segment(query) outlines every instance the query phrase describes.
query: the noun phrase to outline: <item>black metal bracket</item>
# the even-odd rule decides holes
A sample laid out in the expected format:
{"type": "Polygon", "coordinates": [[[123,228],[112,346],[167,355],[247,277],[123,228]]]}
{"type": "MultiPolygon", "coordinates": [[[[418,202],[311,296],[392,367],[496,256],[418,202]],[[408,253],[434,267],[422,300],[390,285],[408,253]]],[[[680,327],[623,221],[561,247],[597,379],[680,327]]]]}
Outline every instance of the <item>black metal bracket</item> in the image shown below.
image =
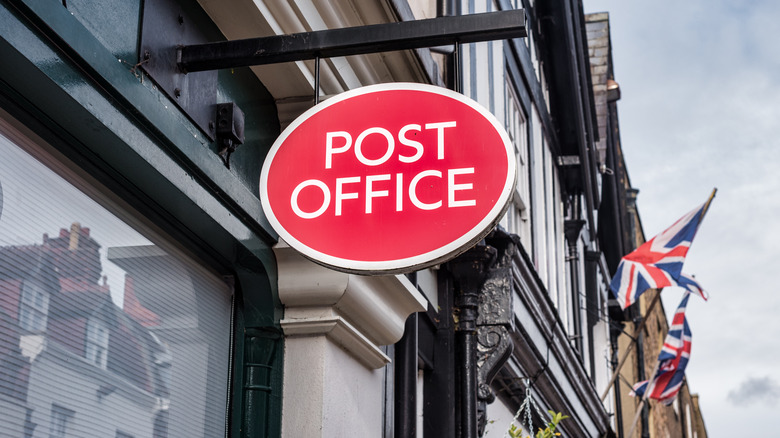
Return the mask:
{"type": "Polygon", "coordinates": [[[226,167],[230,169],[230,157],[239,145],[243,144],[244,140],[244,113],[234,102],[217,104],[216,117],[216,134],[218,143],[218,153],[222,159],[226,167]]]}
{"type": "Polygon", "coordinates": [[[140,57],[139,64],[144,71],[171,100],[178,107],[199,127],[209,140],[215,140],[214,119],[215,105],[217,101],[217,71],[208,71],[186,74],[177,67],[177,48],[183,45],[204,43],[209,40],[197,25],[193,16],[175,0],[145,0],[143,10],[140,57]]]}
{"type": "Polygon", "coordinates": [[[525,10],[519,9],[505,11],[390,23],[300,33],[203,44],[185,45],[179,48],[178,65],[182,71],[193,72],[295,61],[383,52],[524,37],[527,36],[525,10]]]}
{"type": "Polygon", "coordinates": [[[216,105],[217,83],[217,69],[222,69],[316,59],[318,81],[319,59],[391,51],[455,45],[455,54],[459,44],[523,37],[527,36],[526,19],[524,9],[381,24],[221,42],[208,42],[208,37],[198,26],[195,19],[175,0],[146,0],[144,5],[139,66],[203,132],[209,140],[218,140],[218,152],[228,169],[230,156],[237,146],[243,142],[243,113],[234,103],[216,105]]]}

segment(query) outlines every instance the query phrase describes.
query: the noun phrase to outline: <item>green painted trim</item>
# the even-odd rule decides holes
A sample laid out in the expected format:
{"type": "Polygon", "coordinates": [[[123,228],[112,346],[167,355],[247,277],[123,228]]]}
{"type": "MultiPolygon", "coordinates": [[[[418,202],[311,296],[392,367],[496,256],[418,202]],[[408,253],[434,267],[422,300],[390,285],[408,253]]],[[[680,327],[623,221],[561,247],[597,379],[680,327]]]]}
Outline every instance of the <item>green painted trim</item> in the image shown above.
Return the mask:
{"type": "Polygon", "coordinates": [[[186,168],[206,186],[210,188],[238,217],[266,239],[276,240],[277,236],[264,215],[259,199],[247,190],[210,150],[207,139],[169,102],[161,104],[161,94],[152,92],[130,71],[130,67],[116,58],[75,18],[64,7],[52,6],[51,2],[43,0],[10,0],[10,3],[62,51],[64,56],[77,65],[120,107],[132,118],[152,130],[162,143],[165,150],[181,160],[180,165],[186,168]]]}
{"type": "MultiPolygon", "coordinates": [[[[0,107],[39,135],[52,146],[54,152],[71,161],[87,175],[95,178],[160,228],[219,271],[235,277],[237,303],[235,327],[234,367],[229,420],[232,437],[252,437],[281,436],[282,365],[283,343],[279,324],[283,311],[278,300],[275,258],[270,246],[275,240],[261,222],[251,218],[247,212],[261,207],[256,199],[193,132],[190,124],[173,106],[164,102],[125,68],[58,4],[48,5],[41,18],[22,0],[0,1],[0,94],[0,107]],[[271,372],[259,380],[246,371],[246,361],[265,364],[271,372]],[[256,386],[271,387],[265,395],[242,389],[256,386]]],[[[29,1],[38,9],[41,2],[29,1]]]]}
{"type": "Polygon", "coordinates": [[[229,421],[231,438],[258,437],[281,437],[282,383],[283,361],[283,337],[281,329],[277,327],[263,327],[253,326],[252,321],[262,320],[263,305],[257,294],[251,294],[243,289],[263,280],[256,274],[249,272],[238,272],[238,283],[243,287],[235,291],[237,297],[245,304],[238,309],[235,322],[236,340],[235,345],[231,405],[229,421]],[[266,371],[259,373],[255,371],[259,368],[266,371]]]}

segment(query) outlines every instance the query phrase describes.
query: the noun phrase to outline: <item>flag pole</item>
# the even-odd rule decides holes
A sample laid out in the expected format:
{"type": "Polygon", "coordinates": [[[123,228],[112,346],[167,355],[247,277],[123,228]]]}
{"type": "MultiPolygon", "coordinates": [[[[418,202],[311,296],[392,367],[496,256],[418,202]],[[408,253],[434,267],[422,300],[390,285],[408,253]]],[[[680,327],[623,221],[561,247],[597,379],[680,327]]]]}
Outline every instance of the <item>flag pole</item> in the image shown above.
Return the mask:
{"type": "MultiPolygon", "coordinates": [[[[604,401],[611,390],[612,386],[619,375],[620,371],[634,346],[636,340],[632,340],[628,346],[612,375],[601,396],[601,401],[604,401]]],[[[658,290],[658,292],[650,304],[640,324],[635,333],[639,334],[644,328],[647,318],[659,300],[660,300],[661,290],[658,290]]],[[[704,216],[707,212],[717,192],[717,188],[713,188],[712,192],[705,204],[702,211],[702,216],[699,221],[703,220],[704,216]]],[[[616,396],[620,396],[617,393],[616,396]]]]}
{"type": "Polygon", "coordinates": [[[647,399],[644,397],[642,397],[641,401],[638,407],[635,415],[632,421],[632,425],[629,432],[626,436],[629,438],[633,437],[633,434],[645,404],[647,399]]]}
{"type": "Polygon", "coordinates": [[[647,386],[641,398],[641,401],[639,405],[636,413],[632,422],[632,425],[627,436],[628,438],[632,437],[637,424],[644,406],[647,402],[648,398],[648,394],[654,389],[653,383],[656,375],[660,367],[660,363],[657,362],[654,369],[652,374],[648,382],[647,386]]]}
{"type": "MultiPolygon", "coordinates": [[[[618,377],[620,372],[636,342],[633,339],[629,344],[614,371],[601,397],[601,401],[603,402],[611,390],[615,381],[618,377]]],[[[655,296],[649,305],[647,310],[639,325],[635,331],[635,334],[640,334],[646,325],[647,317],[652,311],[656,305],[660,301],[661,291],[659,289],[655,296]]],[[[619,397],[619,394],[615,395],[619,397]]]]}
{"type": "Polygon", "coordinates": [[[712,201],[714,198],[717,192],[717,188],[713,188],[713,190],[710,196],[706,202],[702,212],[702,218],[700,219],[700,223],[701,221],[708,210],[712,201]]]}

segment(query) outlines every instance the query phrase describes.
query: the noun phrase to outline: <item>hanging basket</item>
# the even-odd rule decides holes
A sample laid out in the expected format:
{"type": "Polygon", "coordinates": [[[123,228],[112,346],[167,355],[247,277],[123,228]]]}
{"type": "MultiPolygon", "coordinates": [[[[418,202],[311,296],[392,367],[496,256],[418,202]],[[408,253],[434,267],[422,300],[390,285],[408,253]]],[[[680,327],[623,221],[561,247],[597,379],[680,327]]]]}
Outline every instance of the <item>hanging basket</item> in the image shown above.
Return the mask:
{"type": "Polygon", "coordinates": [[[515,415],[506,432],[503,438],[524,438],[528,437],[543,438],[550,438],[560,436],[560,433],[555,431],[560,421],[569,417],[560,413],[548,410],[548,416],[542,412],[539,406],[534,400],[531,394],[530,382],[526,378],[526,391],[525,398],[515,415]],[[541,419],[550,418],[544,428],[540,427],[535,435],[533,435],[534,425],[533,427],[532,407],[541,419]],[[523,435],[523,430],[527,430],[529,435],[523,435]]]}

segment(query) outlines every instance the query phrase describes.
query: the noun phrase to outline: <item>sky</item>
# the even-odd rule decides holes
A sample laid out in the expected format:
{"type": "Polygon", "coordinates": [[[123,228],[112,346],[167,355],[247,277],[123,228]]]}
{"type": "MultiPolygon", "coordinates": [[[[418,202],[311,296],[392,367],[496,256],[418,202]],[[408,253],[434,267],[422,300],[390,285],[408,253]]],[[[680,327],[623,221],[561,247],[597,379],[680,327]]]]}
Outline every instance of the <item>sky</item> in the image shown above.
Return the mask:
{"type": "MultiPolygon", "coordinates": [[[[647,240],[705,201],[714,187],[718,191],[690,249],[683,271],[694,275],[711,296],[707,302],[692,296],[686,311],[692,333],[692,354],[686,373],[691,392],[700,394],[700,403],[709,437],[774,436],[780,428],[780,341],[780,294],[775,293],[774,270],[780,268],[780,163],[780,35],[774,28],[780,17],[780,2],[767,0],[738,2],[719,0],[660,1],[584,0],[585,13],[609,12],[615,76],[623,94],[618,104],[622,145],[632,186],[639,189],[638,207],[647,240]]],[[[681,298],[682,290],[666,289],[662,298],[667,315],[673,313],[681,298]]]]}

